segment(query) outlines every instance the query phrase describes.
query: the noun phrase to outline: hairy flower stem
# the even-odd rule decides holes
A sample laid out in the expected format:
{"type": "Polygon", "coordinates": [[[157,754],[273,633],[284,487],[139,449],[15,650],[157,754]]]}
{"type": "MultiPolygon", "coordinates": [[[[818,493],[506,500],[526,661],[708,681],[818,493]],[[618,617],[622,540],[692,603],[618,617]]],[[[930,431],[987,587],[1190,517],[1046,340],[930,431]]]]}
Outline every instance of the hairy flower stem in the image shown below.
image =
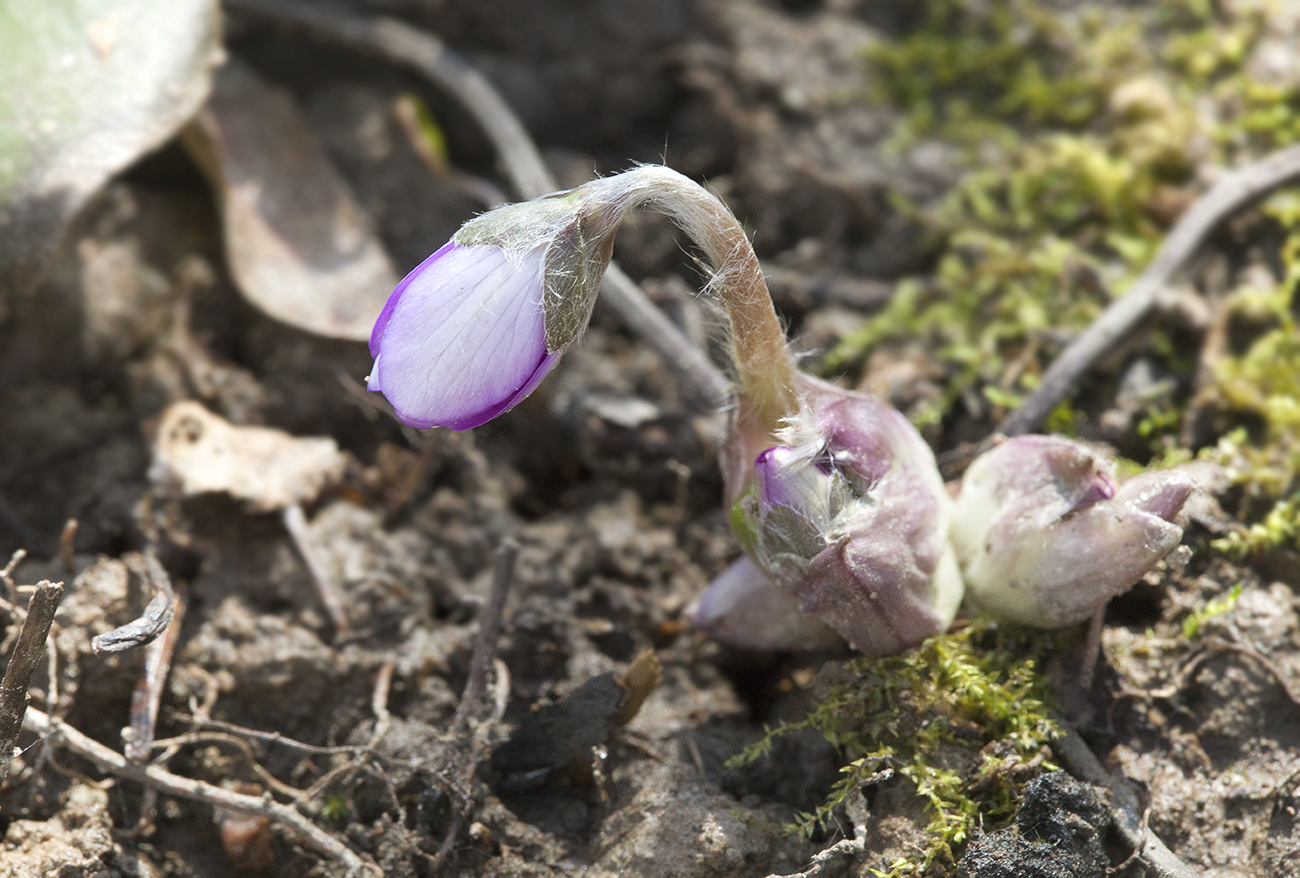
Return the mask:
{"type": "Polygon", "coordinates": [[[703,252],[715,273],[707,288],[722,304],[728,317],[733,358],[746,404],[766,430],[773,433],[785,420],[799,411],[799,397],[795,387],[796,366],[787,346],[785,335],[774,309],[758,259],[742,227],[726,207],[711,193],[681,174],[663,167],[646,166],[612,177],[594,181],[583,187],[591,197],[609,205],[608,222],[618,224],[628,209],[648,205],[666,214],[703,252]]]}

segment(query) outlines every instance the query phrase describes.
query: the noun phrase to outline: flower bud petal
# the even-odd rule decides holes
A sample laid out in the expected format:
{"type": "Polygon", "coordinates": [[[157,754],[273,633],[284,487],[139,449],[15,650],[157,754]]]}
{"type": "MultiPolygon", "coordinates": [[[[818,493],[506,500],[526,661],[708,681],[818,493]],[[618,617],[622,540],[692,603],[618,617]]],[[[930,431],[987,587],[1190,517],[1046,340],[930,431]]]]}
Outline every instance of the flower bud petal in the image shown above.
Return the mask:
{"type": "Polygon", "coordinates": [[[902,414],[873,398],[800,374],[797,381],[805,409],[781,432],[780,445],[746,421],[743,400],[722,458],[736,534],[761,570],[799,599],[801,607],[847,638],[854,647],[870,655],[893,654],[945,630],[954,617],[964,591],[954,555],[947,541],[950,501],[929,447],[902,414]],[[746,460],[740,457],[765,440],[768,446],[746,460]]]}
{"type": "Polygon", "coordinates": [[[926,516],[916,516],[909,522],[898,522],[897,514],[877,507],[859,521],[850,536],[832,545],[812,559],[804,574],[790,583],[790,591],[800,598],[800,608],[828,623],[862,653],[873,656],[894,655],[948,629],[962,600],[963,585],[952,548],[942,541],[919,545],[910,541],[912,537],[932,542],[934,535],[926,516]]]}
{"type": "Polygon", "coordinates": [[[1036,627],[1056,628],[1084,620],[1130,586],[1182,539],[1182,528],[1175,519],[1195,487],[1189,476],[1176,470],[1146,473],[1115,488],[1112,465],[1080,443],[1059,437],[1029,436],[1011,438],[975,461],[967,471],[954,512],[951,536],[973,606],[989,614],[1036,627]]]}
{"type": "Polygon", "coordinates": [[[741,648],[777,650],[829,649],[843,644],[843,638],[814,616],[801,612],[797,600],[788,590],[774,582],[747,557],[742,556],[715,579],[704,593],[686,612],[693,625],[718,640],[741,648]]]}
{"type": "Polygon", "coordinates": [[[560,353],[547,350],[542,304],[544,247],[516,253],[488,244],[464,246],[452,241],[428,258],[398,285],[377,321],[369,344],[375,363],[367,384],[370,390],[383,392],[404,424],[419,427],[444,426],[459,430],[477,426],[508,410],[529,394],[555,365],[560,353]]]}

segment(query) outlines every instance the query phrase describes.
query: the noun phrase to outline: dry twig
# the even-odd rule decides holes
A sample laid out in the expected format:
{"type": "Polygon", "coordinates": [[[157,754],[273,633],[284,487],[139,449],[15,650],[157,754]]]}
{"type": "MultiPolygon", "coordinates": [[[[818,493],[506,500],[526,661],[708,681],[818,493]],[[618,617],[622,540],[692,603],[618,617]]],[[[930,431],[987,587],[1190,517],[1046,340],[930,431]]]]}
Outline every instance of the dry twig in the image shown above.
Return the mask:
{"type": "Polygon", "coordinates": [[[311,537],[310,531],[302,506],[297,503],[292,503],[283,509],[282,520],[286,530],[307,567],[318,596],[325,607],[338,638],[345,639],[351,636],[353,632],[344,609],[344,601],[339,587],[311,537]]]}
{"type": "Polygon", "coordinates": [[[1283,149],[1227,175],[1197,200],[1176,224],[1145,271],[1129,291],[1114,301],[1096,320],[1067,347],[1044,374],[1038,386],[995,430],[1009,437],[1037,430],[1048,413],[1075,387],[1081,376],[1154,311],[1161,291],[1190,260],[1213,230],[1229,217],[1277,189],[1300,178],[1300,145],[1283,149]]]}
{"type": "Polygon", "coordinates": [[[156,765],[139,765],[43,712],[32,709],[28,710],[22,726],[33,734],[54,736],[68,749],[95,765],[98,769],[115,777],[133,781],[162,793],[240,813],[264,817],[284,827],[307,848],[342,863],[350,876],[372,875],[382,877],[382,871],[372,863],[368,863],[338,839],[316,825],[293,807],[276,802],[269,795],[252,796],[234,792],[200,781],[175,775],[156,765]]]}
{"type": "Polygon", "coordinates": [[[171,623],[176,605],[176,596],[169,577],[155,554],[151,551],[144,555],[142,568],[132,565],[136,572],[142,575],[153,589],[154,593],[141,616],[125,625],[96,636],[92,640],[92,650],[98,655],[128,650],[149,644],[163,633],[171,623]]]}
{"type": "MultiPolygon", "coordinates": [[[[528,200],[559,189],[538,150],[518,118],[485,77],[433,35],[392,19],[351,17],[327,8],[280,0],[227,0],[226,6],[245,12],[300,26],[326,39],[359,49],[415,71],[454,100],[472,117],[496,148],[509,179],[522,197],[528,200]]],[[[603,297],[630,330],[654,347],[682,380],[692,400],[703,411],[712,412],[728,403],[731,385],[723,374],[646,296],[615,264],[609,265],[602,288],[603,297]]]]}
{"type": "Polygon", "coordinates": [[[461,771],[460,787],[463,803],[456,811],[441,846],[430,861],[430,870],[436,874],[446,859],[468,816],[470,802],[469,793],[477,768],[481,743],[484,738],[481,725],[477,734],[469,735],[470,720],[486,699],[488,676],[493,664],[505,602],[513,576],[519,548],[512,540],[506,539],[497,550],[490,595],[480,616],[478,634],[471,660],[470,673],[452,724],[453,744],[447,751],[454,759],[458,757],[465,763],[461,771]]]}
{"type": "Polygon", "coordinates": [[[0,785],[7,777],[15,742],[23,724],[28,702],[28,692],[36,667],[46,656],[46,639],[63,594],[63,584],[45,580],[37,585],[27,609],[25,618],[0,686],[0,785]]]}
{"type": "Polygon", "coordinates": [[[9,561],[0,571],[0,582],[5,586],[5,596],[10,606],[15,606],[17,601],[17,593],[16,586],[12,577],[13,572],[26,556],[26,550],[19,549],[14,552],[9,561]]]}
{"type": "Polygon", "coordinates": [[[137,682],[133,692],[129,728],[124,750],[128,758],[139,763],[146,762],[152,750],[158,713],[165,681],[170,669],[175,648],[178,642],[185,609],[184,595],[175,595],[172,601],[172,617],[163,635],[148,645],[142,676],[137,682]]]}

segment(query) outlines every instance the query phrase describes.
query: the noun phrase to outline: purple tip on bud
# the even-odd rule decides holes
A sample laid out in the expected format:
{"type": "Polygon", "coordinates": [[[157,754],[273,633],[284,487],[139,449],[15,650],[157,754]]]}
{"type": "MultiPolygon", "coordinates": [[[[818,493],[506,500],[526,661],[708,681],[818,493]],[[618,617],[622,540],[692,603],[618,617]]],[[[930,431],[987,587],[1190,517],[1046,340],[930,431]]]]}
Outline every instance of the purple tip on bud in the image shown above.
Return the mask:
{"type": "Polygon", "coordinates": [[[828,472],[795,449],[784,446],[773,446],[760,453],[755,460],[754,469],[757,480],[759,499],[765,512],[777,506],[786,507],[798,513],[823,530],[829,526],[835,512],[833,498],[834,481],[828,472]]]}
{"type": "Polygon", "coordinates": [[[1058,437],[1024,436],[1008,440],[974,461],[965,476],[954,511],[951,535],[972,605],[993,615],[1036,627],[1055,628],[1084,620],[1130,586],[1182,539],[1177,516],[1195,488],[1190,476],[1176,470],[1147,473],[1115,487],[1112,464],[1078,442],[1058,437]]]}
{"type": "MultiPolygon", "coordinates": [[[[903,415],[877,400],[800,374],[797,382],[804,408],[776,438],[763,431],[746,431],[744,419],[738,416],[722,459],[736,532],[758,571],[797,600],[796,607],[820,620],[864,653],[880,656],[899,652],[947,629],[961,601],[962,584],[947,536],[950,502],[930,449],[903,415]]],[[[723,624],[711,615],[710,624],[716,629],[723,624]]]]}
{"type": "Polygon", "coordinates": [[[403,423],[420,428],[443,426],[458,430],[475,427],[510,409],[531,392],[555,365],[560,355],[547,350],[543,302],[544,247],[512,254],[493,244],[461,245],[451,241],[423,262],[396,287],[374,327],[369,346],[375,361],[367,389],[384,393],[403,423]]]}

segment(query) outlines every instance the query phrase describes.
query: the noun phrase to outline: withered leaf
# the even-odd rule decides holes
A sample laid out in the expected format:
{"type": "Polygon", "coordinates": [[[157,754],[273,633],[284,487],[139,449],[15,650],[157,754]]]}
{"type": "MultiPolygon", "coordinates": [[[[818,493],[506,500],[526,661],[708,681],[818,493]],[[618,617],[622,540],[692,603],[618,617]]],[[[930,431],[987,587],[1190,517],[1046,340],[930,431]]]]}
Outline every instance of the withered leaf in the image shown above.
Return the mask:
{"type": "Polygon", "coordinates": [[[226,253],[234,278],[245,297],[268,315],[300,329],[332,338],[365,340],[398,278],[373,229],[371,222],[327,156],[288,93],[265,82],[241,64],[230,63],[216,77],[212,98],[184,135],[184,143],[209,180],[221,205],[226,253]]]}
{"type": "Polygon", "coordinates": [[[526,716],[512,735],[491,753],[490,765],[506,788],[520,791],[544,785],[560,771],[576,779],[588,775],[594,749],[607,743],[615,730],[631,720],[660,679],[660,663],[651,650],[638,655],[623,676],[608,672],[589,679],[560,702],[542,706],[526,716]]]}
{"type": "Polygon", "coordinates": [[[247,502],[256,509],[270,511],[313,500],[324,486],[341,478],[346,460],[333,439],[316,437],[298,438],[282,431],[263,427],[233,425],[191,400],[174,404],[163,413],[157,430],[151,476],[156,481],[174,481],[186,496],[220,491],[247,502]]]}

